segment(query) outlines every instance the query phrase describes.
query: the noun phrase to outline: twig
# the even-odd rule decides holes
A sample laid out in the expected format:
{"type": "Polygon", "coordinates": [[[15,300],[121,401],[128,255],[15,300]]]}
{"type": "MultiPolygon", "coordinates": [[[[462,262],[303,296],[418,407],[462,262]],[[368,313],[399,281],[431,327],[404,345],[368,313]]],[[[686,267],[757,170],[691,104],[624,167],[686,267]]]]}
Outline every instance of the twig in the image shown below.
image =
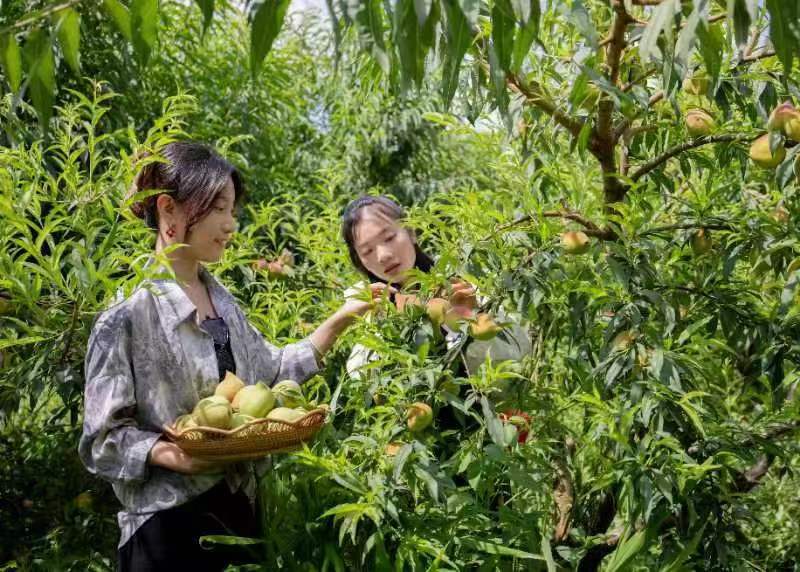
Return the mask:
{"type": "Polygon", "coordinates": [[[544,96],[541,89],[534,85],[527,84],[520,79],[516,74],[509,73],[507,76],[507,83],[512,90],[524,96],[527,101],[540,109],[552,117],[560,125],[566,128],[573,136],[577,137],[583,129],[583,123],[560,110],[553,101],[544,96]]]}
{"type": "Polygon", "coordinates": [[[632,181],[637,181],[647,174],[672,158],[688,150],[713,143],[743,141],[752,139],[752,135],[732,134],[724,134],[722,135],[706,136],[697,138],[683,143],[672,148],[640,167],[631,177],[632,181]]]}
{"type": "Polygon", "coordinates": [[[665,232],[670,232],[676,230],[702,229],[713,230],[733,230],[732,225],[724,223],[706,223],[697,222],[693,223],[684,223],[655,227],[639,233],[639,237],[655,234],[659,234],[665,232]]]}
{"type": "Polygon", "coordinates": [[[659,70],[653,68],[642,74],[629,82],[625,84],[621,87],[621,91],[626,92],[630,90],[635,85],[653,75],[659,70]]]}
{"type": "MultiPolygon", "coordinates": [[[[554,210],[544,211],[540,214],[544,218],[561,218],[573,221],[583,226],[587,235],[604,240],[614,240],[618,237],[612,229],[601,227],[580,213],[565,209],[561,210],[554,210]]],[[[534,215],[526,215],[515,220],[498,226],[493,234],[485,240],[509,229],[526,223],[535,221],[534,215]]]]}
{"type": "Polygon", "coordinates": [[[57,12],[74,6],[82,2],[84,0],[67,0],[66,2],[35,12],[20,20],[1,29],[0,30],[0,34],[8,33],[16,29],[24,28],[26,26],[39,20],[47,17],[57,12]]]}
{"type": "MultiPolygon", "coordinates": [[[[614,131],[614,139],[618,140],[630,126],[634,118],[625,118],[618,124],[614,131]]],[[[665,97],[665,93],[663,91],[659,91],[652,95],[649,99],[648,104],[648,108],[653,106],[660,101],[665,97]]]]}
{"type": "Polygon", "coordinates": [[[574,504],[574,488],[568,471],[562,460],[555,461],[557,477],[553,493],[558,515],[558,521],[554,534],[554,539],[555,543],[561,543],[568,537],[572,518],[572,512],[574,504]]]}
{"type": "Polygon", "coordinates": [[[59,367],[63,367],[68,359],[71,348],[72,342],[77,326],[78,313],[80,312],[81,302],[75,302],[71,316],[69,328],[66,334],[59,362],[59,367]]]}
{"type": "Polygon", "coordinates": [[[576,222],[582,225],[585,229],[585,234],[602,240],[616,240],[618,237],[615,231],[608,227],[600,227],[589,219],[577,212],[565,210],[559,210],[557,211],[544,211],[542,214],[543,217],[554,218],[562,218],[576,222]]]}

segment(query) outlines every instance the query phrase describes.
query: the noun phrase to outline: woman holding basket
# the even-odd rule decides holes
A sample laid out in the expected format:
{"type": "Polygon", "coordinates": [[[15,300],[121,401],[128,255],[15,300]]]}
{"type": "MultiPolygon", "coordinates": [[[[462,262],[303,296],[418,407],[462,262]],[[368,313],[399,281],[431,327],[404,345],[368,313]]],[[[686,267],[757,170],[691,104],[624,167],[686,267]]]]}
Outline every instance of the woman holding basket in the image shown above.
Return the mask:
{"type": "MultiPolygon", "coordinates": [[[[146,280],[128,298],[111,306],[96,319],[89,341],[85,367],[85,418],[78,453],[89,471],[111,482],[123,509],[117,514],[121,532],[118,569],[122,571],[191,570],[223,570],[229,558],[200,548],[199,536],[221,534],[252,536],[259,532],[253,508],[255,481],[253,463],[218,463],[191,457],[162,436],[162,427],[190,410],[199,399],[211,394],[227,370],[250,383],[292,379],[301,383],[319,371],[320,359],[352,321],[372,308],[371,302],[349,299],[305,340],[279,348],[267,342],[251,324],[231,294],[204,267],[219,260],[236,229],[235,209],[243,200],[244,188],[239,171],[207,145],[191,142],[174,142],[160,151],[161,160],[148,162],[136,177],[132,191],[158,190],[132,205],[133,212],[156,233],[155,251],[165,257],[175,278],[146,280]]],[[[377,283],[370,290],[377,298],[387,286],[377,283]]]]}

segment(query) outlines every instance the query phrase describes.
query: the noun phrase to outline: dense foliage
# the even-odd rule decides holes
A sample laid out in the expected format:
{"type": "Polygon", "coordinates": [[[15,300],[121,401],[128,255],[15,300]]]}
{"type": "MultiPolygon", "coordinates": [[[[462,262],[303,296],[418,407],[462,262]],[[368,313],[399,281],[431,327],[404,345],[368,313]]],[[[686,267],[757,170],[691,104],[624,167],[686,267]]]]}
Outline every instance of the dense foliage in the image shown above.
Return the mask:
{"type": "MultiPolygon", "coordinates": [[[[406,205],[421,242],[438,259],[434,272],[419,278],[425,294],[456,273],[476,284],[492,312],[500,310],[529,329],[534,349],[522,363],[489,363],[468,377],[424,316],[387,307],[349,332],[308,385],[310,396],[331,403],[334,420],[309,450],[280,457],[261,483],[264,569],[682,570],[701,569],[791,570],[800,557],[797,429],[798,421],[798,186],[793,168],[798,148],[787,134],[772,130],[771,153],[785,147],[785,159],[777,169],[758,168],[748,157],[749,142],[763,133],[770,110],[798,93],[786,33],[772,46],[776,25],[765,8],[792,21],[785,3],[650,2],[558,2],[541,12],[524,2],[398,2],[392,15],[374,1],[346,14],[355,27],[328,29],[315,19],[289,21],[253,79],[253,49],[245,16],[219,3],[209,20],[192,7],[163,3],[158,10],[158,41],[117,42],[117,35],[152,37],[142,18],[125,33],[80,4],[81,75],[70,72],[72,54],[61,39],[52,117],[4,65],[3,138],[0,153],[0,435],[0,566],[9,569],[109,569],[114,561],[116,502],[107,485],[87,475],[76,458],[83,388],[82,357],[93,318],[119,294],[129,292],[141,279],[153,238],[123,207],[137,152],[185,135],[213,142],[245,171],[249,195],[238,238],[215,269],[268,339],[285,343],[302,337],[340,303],[343,290],[357,280],[337,232],[345,202],[364,192],[390,192],[406,205]],[[376,350],[382,358],[359,380],[345,375],[344,360],[356,341],[376,350]],[[411,435],[404,424],[405,407],[418,400],[433,406],[438,430],[411,435]],[[289,280],[273,280],[251,263],[276,256],[286,247],[298,260],[289,280]],[[436,44],[407,34],[438,22],[447,44],[442,68],[424,54],[436,44]],[[519,408],[533,419],[527,441],[507,431],[499,413],[519,408]],[[580,230],[592,241],[586,254],[568,255],[560,234],[580,230]],[[464,73],[453,67],[451,46],[463,41],[464,73]],[[700,107],[710,116],[698,130],[686,116],[700,107]],[[535,16],[539,42],[528,42],[524,25],[535,16]],[[442,86],[454,94],[450,113],[442,107],[442,86]],[[380,38],[363,25],[383,19],[380,38]],[[442,424],[456,410],[464,425],[442,424]]],[[[27,4],[11,2],[8,22],[23,22],[27,4]]],[[[134,0],[131,14],[151,4],[134,0]]]]}

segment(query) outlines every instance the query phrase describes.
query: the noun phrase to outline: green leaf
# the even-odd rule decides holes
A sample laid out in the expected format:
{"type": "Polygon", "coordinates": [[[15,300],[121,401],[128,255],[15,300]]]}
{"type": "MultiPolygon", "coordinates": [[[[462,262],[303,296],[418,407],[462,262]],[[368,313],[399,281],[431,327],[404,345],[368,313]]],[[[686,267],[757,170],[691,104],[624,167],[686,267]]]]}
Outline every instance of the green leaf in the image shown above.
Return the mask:
{"type": "Polygon", "coordinates": [[[103,0],[103,7],[115,23],[120,32],[128,41],[132,41],[131,17],[127,7],[126,7],[118,0],[103,0]]]}
{"type": "Polygon", "coordinates": [[[548,572],[557,572],[558,567],[553,557],[551,545],[549,539],[546,535],[542,535],[541,544],[543,556],[546,563],[548,572]]]}
{"type": "Polygon", "coordinates": [[[680,9],[680,4],[679,0],[667,0],[655,8],[642,35],[639,49],[640,55],[643,61],[648,61],[653,58],[659,36],[667,27],[672,25],[673,17],[680,9]]]}
{"type": "Polygon", "coordinates": [[[54,101],[55,85],[55,67],[51,39],[48,33],[41,29],[36,29],[28,35],[23,51],[28,72],[29,91],[34,106],[45,129],[52,114],[52,109],[54,101]]]}
{"type": "Polygon", "coordinates": [[[462,0],[442,0],[445,8],[446,20],[446,35],[447,39],[442,78],[442,96],[446,106],[450,104],[457,88],[461,63],[472,42],[472,34],[471,27],[462,7],[470,3],[462,0]]]}
{"type": "Polygon", "coordinates": [[[254,538],[225,535],[206,535],[199,538],[200,545],[204,548],[209,548],[214,545],[235,546],[250,546],[263,544],[265,540],[254,538]]]}
{"type": "Polygon", "coordinates": [[[523,25],[531,20],[532,10],[539,10],[539,2],[531,2],[531,0],[510,0],[513,10],[515,18],[523,25]]]}
{"type": "Polygon", "coordinates": [[[70,67],[75,73],[79,73],[80,69],[79,55],[80,39],[80,16],[74,9],[68,8],[56,13],[55,20],[58,40],[64,55],[64,59],[70,67]]]}
{"type": "Polygon", "coordinates": [[[420,54],[420,43],[418,19],[415,10],[415,0],[399,0],[395,6],[395,19],[393,28],[394,42],[397,47],[400,60],[404,86],[413,83],[418,87],[421,85],[424,73],[424,53],[420,54]]]}
{"type": "Polygon", "coordinates": [[[203,33],[205,33],[209,27],[213,19],[214,9],[215,4],[214,0],[195,0],[200,8],[203,15],[203,33]]]}
{"type": "Polygon", "coordinates": [[[713,85],[716,85],[721,70],[722,60],[722,56],[725,45],[724,33],[721,26],[714,25],[704,21],[697,27],[698,45],[698,49],[704,61],[706,69],[711,79],[713,85]]]}
{"type": "Polygon", "coordinates": [[[708,516],[706,519],[682,550],[678,553],[667,563],[660,569],[660,572],[679,572],[686,569],[683,565],[686,560],[693,555],[696,554],[697,548],[708,523],[708,516]]]}
{"type": "MultiPolygon", "coordinates": [[[[541,8],[538,2],[535,1],[530,3],[527,19],[520,19],[521,25],[516,37],[512,56],[511,69],[514,73],[518,73],[523,64],[532,44],[538,35],[541,8]]],[[[519,2],[523,0],[513,0],[519,2]]]]}
{"type": "Polygon", "coordinates": [[[630,562],[645,546],[646,534],[647,530],[642,530],[628,537],[626,537],[613,553],[605,569],[606,572],[615,572],[627,569],[627,566],[630,562]]]}
{"type": "Polygon", "coordinates": [[[690,419],[700,434],[705,438],[705,431],[701,420],[695,409],[690,402],[687,394],[677,403],[683,410],[690,419]]]}
{"type": "Polygon", "coordinates": [[[800,46],[800,32],[797,28],[800,24],[800,6],[798,2],[782,0],[767,0],[766,5],[770,15],[770,38],[775,48],[776,54],[785,68],[785,74],[789,75],[792,71],[794,58],[800,46]]]}
{"type": "Polygon", "coordinates": [[[20,49],[13,34],[8,33],[4,34],[0,34],[0,66],[7,81],[13,92],[18,92],[22,81],[22,59],[20,49]]]}
{"type": "Polygon", "coordinates": [[[43,341],[47,340],[47,338],[40,336],[29,336],[24,338],[10,339],[0,340],[0,350],[9,348],[33,344],[43,341]]]}
{"type": "Polygon", "coordinates": [[[157,41],[158,9],[158,0],[132,0],[130,7],[132,40],[137,58],[142,65],[146,64],[157,41]]]}
{"type": "Polygon", "coordinates": [[[746,0],[728,0],[728,17],[734,30],[736,41],[738,45],[744,45],[748,40],[752,14],[750,12],[746,0]]]}
{"type": "Polygon", "coordinates": [[[514,38],[516,26],[513,9],[509,0],[496,0],[491,12],[492,20],[492,41],[498,64],[503,71],[507,71],[511,65],[511,61],[514,45],[514,38]]]}
{"type": "Polygon", "coordinates": [[[282,27],[289,4],[289,0],[266,0],[255,9],[252,17],[251,30],[250,63],[253,76],[257,74],[264,59],[269,52],[273,43],[282,27]]]}
{"type": "Polygon", "coordinates": [[[415,11],[417,15],[419,26],[422,27],[424,26],[431,12],[432,8],[438,8],[438,1],[434,6],[432,0],[414,0],[415,11]]]}
{"type": "Polygon", "coordinates": [[[506,546],[498,542],[494,542],[479,540],[469,537],[460,537],[456,539],[457,543],[469,549],[474,550],[488,554],[506,556],[510,556],[516,558],[530,560],[543,560],[542,556],[506,546]]]}
{"type": "Polygon", "coordinates": [[[384,38],[383,8],[381,0],[347,0],[345,4],[345,12],[350,19],[355,22],[359,33],[359,39],[362,46],[368,50],[384,72],[388,73],[390,69],[390,61],[386,48],[384,38]]]}
{"type": "Polygon", "coordinates": [[[427,485],[429,495],[434,502],[439,502],[439,484],[435,477],[427,470],[423,467],[418,465],[414,467],[414,474],[427,485]]]}
{"type": "Polygon", "coordinates": [[[682,68],[688,67],[689,59],[689,55],[697,39],[697,29],[701,22],[701,8],[705,5],[701,4],[696,4],[689,16],[684,22],[675,45],[674,55],[676,63],[680,64],[682,68]]]}
{"type": "Polygon", "coordinates": [[[418,27],[419,19],[416,10],[414,0],[399,0],[395,7],[395,23],[394,27],[395,39],[403,72],[404,83],[408,84],[411,80],[418,87],[422,86],[422,81],[425,75],[425,59],[435,40],[436,25],[439,15],[437,4],[427,18],[424,26],[418,27]]]}
{"type": "Polygon", "coordinates": [[[581,35],[586,39],[589,46],[596,48],[599,43],[599,35],[590,15],[583,4],[582,0],[574,0],[566,15],[570,22],[574,24],[581,35]]]}
{"type": "Polygon", "coordinates": [[[398,481],[402,473],[403,468],[407,461],[413,450],[413,444],[409,443],[403,445],[395,457],[393,471],[393,480],[398,481]]]}
{"type": "Polygon", "coordinates": [[[486,397],[482,395],[481,400],[481,405],[487,429],[492,440],[498,446],[503,447],[505,443],[505,436],[502,423],[493,412],[486,397]]]}
{"type": "Polygon", "coordinates": [[[477,25],[481,6],[481,0],[456,0],[465,17],[470,27],[473,28],[477,25]]]}

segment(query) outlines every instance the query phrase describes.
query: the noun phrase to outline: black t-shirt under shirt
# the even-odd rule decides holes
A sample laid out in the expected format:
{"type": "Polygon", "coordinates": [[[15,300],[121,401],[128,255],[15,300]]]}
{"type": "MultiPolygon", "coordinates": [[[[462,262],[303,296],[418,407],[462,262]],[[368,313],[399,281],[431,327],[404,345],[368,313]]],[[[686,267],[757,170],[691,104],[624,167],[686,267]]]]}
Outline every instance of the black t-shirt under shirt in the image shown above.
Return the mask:
{"type": "Polygon", "coordinates": [[[223,318],[219,317],[217,318],[208,318],[202,321],[201,328],[212,336],[218,364],[218,370],[220,382],[224,378],[227,371],[234,373],[236,372],[236,366],[231,347],[229,331],[228,327],[223,318]]]}

